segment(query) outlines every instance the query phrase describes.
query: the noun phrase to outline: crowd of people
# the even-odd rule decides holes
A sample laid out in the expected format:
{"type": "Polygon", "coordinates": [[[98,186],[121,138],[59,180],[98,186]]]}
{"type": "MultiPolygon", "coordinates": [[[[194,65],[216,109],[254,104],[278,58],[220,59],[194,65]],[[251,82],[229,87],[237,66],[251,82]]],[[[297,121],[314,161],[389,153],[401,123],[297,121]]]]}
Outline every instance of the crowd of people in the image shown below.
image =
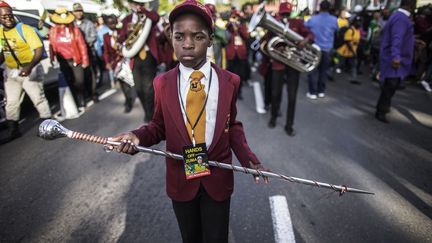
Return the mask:
{"type": "MultiPolygon", "coordinates": [[[[27,93],[39,112],[41,118],[53,117],[44,94],[40,61],[46,58],[59,63],[61,72],[70,88],[79,111],[84,113],[88,100],[98,101],[98,89],[105,80],[109,80],[109,86],[113,88],[120,87],[125,96],[124,113],[132,111],[137,96],[144,110],[144,122],[150,122],[154,112],[154,95],[153,80],[157,73],[167,71],[176,66],[178,62],[171,43],[167,15],[159,15],[139,1],[129,0],[130,14],[121,19],[114,15],[103,15],[93,22],[85,17],[83,6],[79,3],[73,4],[73,11],[60,7],[50,14],[50,20],[54,25],[49,32],[49,54],[44,52],[43,43],[39,32],[29,26],[15,21],[12,10],[5,1],[1,1],[2,60],[5,66],[6,116],[9,132],[3,143],[20,136],[18,123],[23,91],[27,93]],[[125,57],[122,47],[129,44],[127,39],[136,32],[135,27],[142,22],[142,16],[148,17],[152,24],[145,43],[135,55],[125,57]],[[121,71],[129,74],[129,78],[125,78],[121,71]]],[[[414,14],[415,2],[406,0],[401,5],[411,5],[406,12],[400,9],[383,9],[369,12],[359,5],[349,12],[346,8],[334,9],[329,1],[322,1],[318,12],[311,15],[307,8],[296,15],[293,4],[282,2],[277,11],[269,12],[273,17],[304,38],[295,44],[301,49],[313,43],[320,47],[322,55],[318,67],[307,75],[309,88],[306,96],[313,100],[325,97],[326,80],[335,80],[343,72],[349,72],[351,84],[361,84],[359,76],[367,69],[371,79],[380,82],[382,91],[377,106],[376,119],[388,123],[385,115],[389,110],[391,98],[396,90],[404,85],[405,76],[411,75],[428,92],[432,92],[430,85],[432,78],[432,46],[431,42],[432,5],[420,7],[414,14]],[[407,25],[399,35],[386,25],[392,17],[400,12],[409,14],[407,25]],[[393,69],[397,69],[399,81],[389,85],[386,79],[396,77],[392,73],[393,69]],[[394,53],[395,47],[407,53],[394,53]],[[381,43],[394,43],[387,47],[381,43]],[[396,58],[400,64],[394,63],[390,65],[396,58]],[[403,39],[408,36],[413,40],[403,39]]],[[[248,2],[239,9],[233,7],[230,11],[220,12],[211,4],[204,5],[212,15],[215,29],[212,46],[207,49],[207,56],[213,63],[238,75],[241,82],[237,99],[243,99],[242,88],[251,78],[252,71],[258,70],[263,77],[265,109],[270,111],[269,127],[274,128],[280,113],[284,83],[287,89],[288,103],[286,115],[285,130],[288,135],[294,136],[294,118],[300,72],[293,68],[268,56],[265,51],[267,42],[277,34],[259,28],[248,34],[248,26],[257,5],[248,2]],[[259,41],[262,45],[260,51],[252,46],[259,41]]],[[[286,46],[279,44],[276,49],[283,51],[286,46]]]]}

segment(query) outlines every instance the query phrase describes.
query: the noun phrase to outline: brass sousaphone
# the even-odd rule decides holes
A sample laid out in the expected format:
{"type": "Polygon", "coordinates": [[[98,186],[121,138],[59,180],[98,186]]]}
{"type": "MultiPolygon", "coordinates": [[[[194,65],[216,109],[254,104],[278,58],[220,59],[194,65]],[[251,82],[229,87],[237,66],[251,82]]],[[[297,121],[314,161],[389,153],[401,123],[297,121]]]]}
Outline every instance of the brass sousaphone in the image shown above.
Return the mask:
{"type": "MultiPolygon", "coordinates": [[[[121,49],[123,56],[127,58],[131,58],[137,55],[138,53],[144,46],[151,30],[152,24],[152,20],[144,15],[146,14],[138,13],[139,19],[135,25],[132,32],[128,36],[123,45],[121,49]]],[[[134,0],[134,2],[141,3],[148,3],[154,0],[134,0]]]]}
{"type": "Polygon", "coordinates": [[[278,21],[265,11],[265,1],[258,8],[252,17],[248,29],[249,33],[253,32],[259,26],[277,35],[269,40],[263,51],[271,58],[283,63],[301,72],[309,72],[315,69],[319,65],[321,58],[321,52],[319,47],[315,44],[308,44],[303,48],[299,48],[296,44],[304,39],[303,37],[290,29],[280,22],[278,21]],[[281,44],[282,44],[286,47],[281,52],[275,48],[281,44]]]}

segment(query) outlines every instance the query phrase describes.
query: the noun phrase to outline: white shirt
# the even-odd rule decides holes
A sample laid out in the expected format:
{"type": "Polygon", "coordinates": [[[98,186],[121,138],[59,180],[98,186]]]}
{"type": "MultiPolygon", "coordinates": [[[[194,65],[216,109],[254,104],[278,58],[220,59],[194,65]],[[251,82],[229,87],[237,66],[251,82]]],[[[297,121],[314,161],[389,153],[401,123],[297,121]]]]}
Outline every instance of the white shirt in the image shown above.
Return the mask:
{"type": "Polygon", "coordinates": [[[118,38],[119,38],[118,34],[116,30],[114,31],[111,30],[107,33],[109,33],[110,36],[111,34],[110,42],[112,47],[114,47],[115,43],[118,42],[118,38]],[[114,37],[115,35],[115,39],[114,37]]]}
{"type": "Polygon", "coordinates": [[[397,10],[403,13],[408,17],[410,17],[411,13],[408,11],[404,9],[400,8],[397,10]]]}
{"type": "MultiPolygon", "coordinates": [[[[216,121],[218,101],[219,89],[219,82],[217,74],[215,70],[211,67],[211,63],[208,59],[205,64],[199,69],[205,76],[200,80],[205,86],[205,91],[208,97],[206,108],[206,122],[205,141],[208,149],[209,148],[213,139],[216,121]],[[209,92],[209,88],[210,70],[212,70],[212,78],[210,90],[209,92]]],[[[179,89],[181,94],[181,98],[179,98],[180,105],[182,101],[180,99],[183,99],[184,108],[186,109],[187,104],[186,103],[187,95],[190,88],[190,76],[194,70],[194,69],[186,67],[181,62],[179,66],[180,74],[180,85],[179,89]]],[[[181,107],[182,113],[184,119],[185,125],[188,123],[186,116],[185,110],[181,107]]],[[[192,123],[195,121],[191,121],[192,123]]]]}

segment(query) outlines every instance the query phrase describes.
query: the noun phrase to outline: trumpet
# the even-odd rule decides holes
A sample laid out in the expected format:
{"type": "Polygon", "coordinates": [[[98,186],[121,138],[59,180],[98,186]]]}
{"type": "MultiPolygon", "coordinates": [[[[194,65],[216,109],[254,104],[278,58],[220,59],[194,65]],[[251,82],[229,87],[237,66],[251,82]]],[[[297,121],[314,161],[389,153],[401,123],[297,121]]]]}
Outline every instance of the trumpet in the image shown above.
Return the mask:
{"type": "MultiPolygon", "coordinates": [[[[315,69],[319,65],[321,58],[321,52],[319,47],[315,44],[306,44],[304,48],[300,48],[295,44],[305,39],[303,37],[290,29],[278,21],[265,11],[265,1],[259,7],[252,17],[248,29],[249,33],[253,32],[259,26],[277,35],[269,40],[266,46],[261,45],[261,50],[271,58],[283,63],[301,72],[309,72],[315,69]],[[277,49],[276,46],[284,46],[283,50],[277,49]]],[[[258,49],[259,43],[254,42],[252,48],[258,49]]]]}

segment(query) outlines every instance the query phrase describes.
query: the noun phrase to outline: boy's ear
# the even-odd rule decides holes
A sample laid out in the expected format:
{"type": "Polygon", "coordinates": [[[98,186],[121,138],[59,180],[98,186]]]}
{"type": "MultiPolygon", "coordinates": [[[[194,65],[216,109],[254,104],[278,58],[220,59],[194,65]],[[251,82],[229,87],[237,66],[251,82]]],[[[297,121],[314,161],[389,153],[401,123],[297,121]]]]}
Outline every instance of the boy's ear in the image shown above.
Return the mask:
{"type": "Polygon", "coordinates": [[[214,33],[211,33],[209,36],[209,43],[208,47],[209,47],[213,45],[214,33]]]}

